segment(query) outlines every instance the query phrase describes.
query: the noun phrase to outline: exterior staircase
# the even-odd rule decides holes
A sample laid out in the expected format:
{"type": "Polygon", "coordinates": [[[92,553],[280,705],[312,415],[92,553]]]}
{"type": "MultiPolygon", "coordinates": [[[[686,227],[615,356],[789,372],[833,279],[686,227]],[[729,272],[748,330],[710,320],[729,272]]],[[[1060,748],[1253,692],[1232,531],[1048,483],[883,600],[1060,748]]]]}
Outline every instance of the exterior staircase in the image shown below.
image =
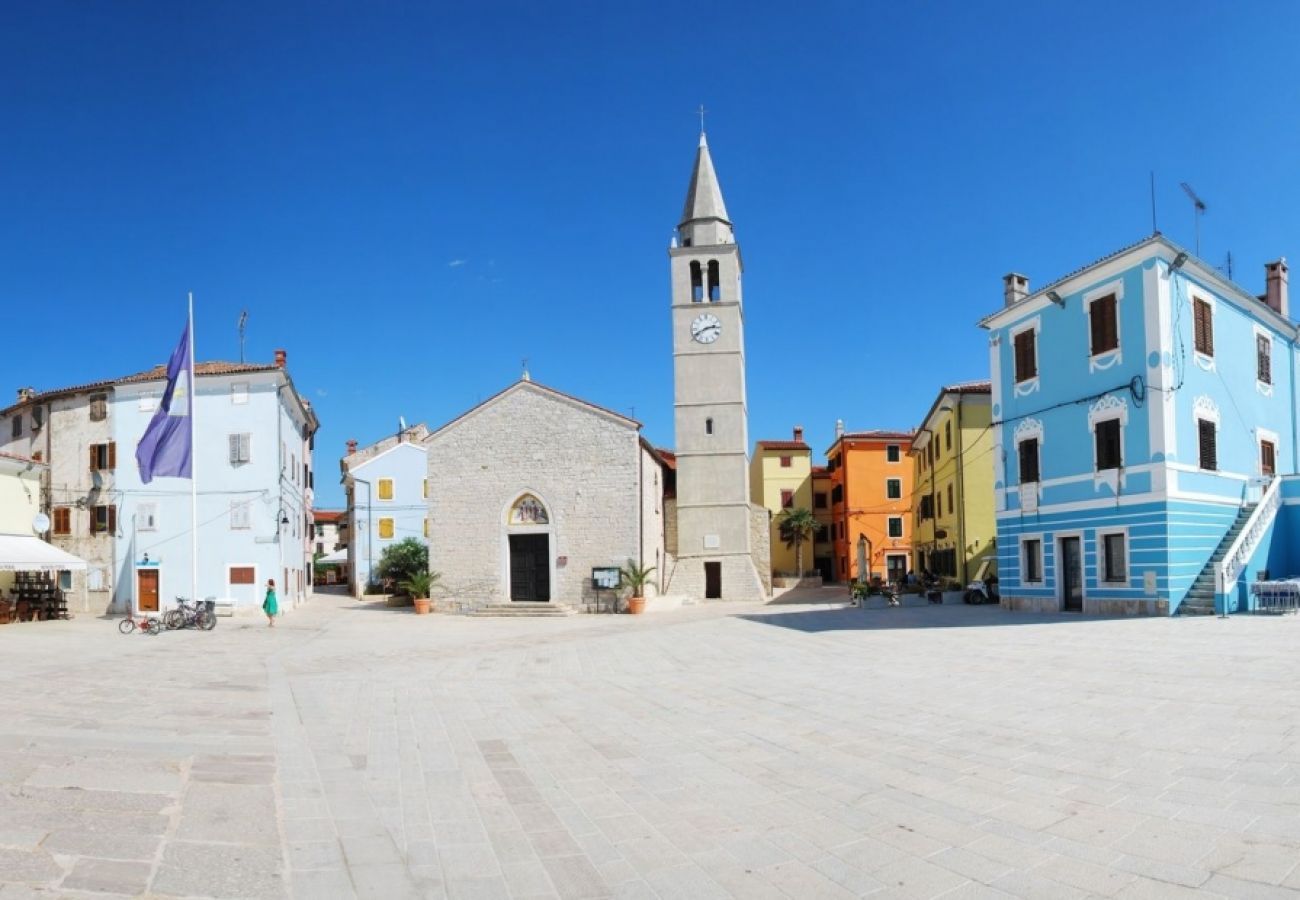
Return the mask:
{"type": "Polygon", "coordinates": [[[1257,504],[1251,503],[1243,506],[1229,530],[1225,535],[1178,607],[1177,614],[1189,616],[1206,616],[1215,614],[1216,571],[1234,542],[1241,533],[1257,504]]]}
{"type": "Polygon", "coordinates": [[[555,602],[504,602],[484,604],[472,610],[469,615],[477,617],[567,617],[575,614],[574,610],[563,604],[555,602]]]}

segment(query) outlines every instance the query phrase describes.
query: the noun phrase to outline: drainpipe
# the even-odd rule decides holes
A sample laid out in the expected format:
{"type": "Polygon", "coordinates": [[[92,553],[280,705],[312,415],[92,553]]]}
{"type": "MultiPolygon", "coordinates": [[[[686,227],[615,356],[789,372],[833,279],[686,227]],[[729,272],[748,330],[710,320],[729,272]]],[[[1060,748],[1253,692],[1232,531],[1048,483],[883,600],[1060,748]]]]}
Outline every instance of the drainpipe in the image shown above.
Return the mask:
{"type": "MultiPolygon", "coordinates": [[[[373,566],[373,535],[371,531],[375,526],[372,507],[372,487],[369,481],[351,476],[353,482],[367,485],[367,525],[366,529],[367,557],[367,586],[374,578],[373,566]]],[[[350,539],[355,540],[357,535],[353,534],[350,539]]]]}
{"type": "MultiPolygon", "coordinates": [[[[931,512],[930,519],[931,523],[930,552],[926,562],[932,562],[932,555],[937,543],[937,517],[935,495],[936,471],[933,462],[933,453],[927,457],[928,463],[927,470],[930,482],[929,497],[931,501],[931,512]]],[[[932,430],[921,426],[918,431],[924,432],[930,435],[930,442],[937,442],[937,434],[932,430]]],[[[927,568],[932,577],[934,573],[927,568]]]]}
{"type": "Polygon", "coordinates": [[[960,556],[960,582],[964,587],[968,581],[968,568],[965,535],[966,501],[964,490],[962,422],[962,411],[964,395],[959,393],[957,397],[957,403],[955,411],[957,438],[957,451],[955,459],[957,471],[957,492],[961,507],[960,512],[957,516],[958,544],[960,556]]]}

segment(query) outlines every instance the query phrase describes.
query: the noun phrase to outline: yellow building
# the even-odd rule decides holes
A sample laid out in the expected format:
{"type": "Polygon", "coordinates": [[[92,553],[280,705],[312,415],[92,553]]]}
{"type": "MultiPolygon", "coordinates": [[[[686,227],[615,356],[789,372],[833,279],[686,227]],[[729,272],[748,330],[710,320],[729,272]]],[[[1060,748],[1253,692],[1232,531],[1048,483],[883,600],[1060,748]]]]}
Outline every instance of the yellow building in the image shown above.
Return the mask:
{"type": "MultiPolygon", "coordinates": [[[[793,576],[797,575],[796,554],[793,546],[788,546],[777,521],[783,510],[792,509],[814,510],[811,448],[804,442],[802,427],[794,427],[792,441],[758,441],[750,465],[750,500],[768,509],[770,517],[771,564],[774,576],[793,576]]],[[[814,542],[811,538],[804,542],[802,558],[805,573],[814,571],[814,542]]]]}
{"type": "Polygon", "coordinates": [[[913,551],[915,571],[919,574],[927,572],[947,582],[958,582],[961,586],[984,575],[996,574],[996,527],[993,490],[994,448],[991,426],[991,387],[989,382],[970,382],[943,387],[918,430],[911,451],[914,469],[913,515],[914,525],[913,551]]]}

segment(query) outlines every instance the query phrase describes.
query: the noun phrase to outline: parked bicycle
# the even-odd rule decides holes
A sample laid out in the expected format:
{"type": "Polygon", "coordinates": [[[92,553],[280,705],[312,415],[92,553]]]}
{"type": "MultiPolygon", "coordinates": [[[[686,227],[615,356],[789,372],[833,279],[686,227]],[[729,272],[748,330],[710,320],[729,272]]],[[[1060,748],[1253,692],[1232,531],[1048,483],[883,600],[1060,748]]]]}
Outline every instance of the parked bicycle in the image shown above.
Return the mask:
{"type": "Polygon", "coordinates": [[[166,613],[163,621],[167,628],[171,630],[191,627],[206,631],[212,630],[216,624],[216,616],[205,604],[182,597],[176,597],[177,606],[166,613]]]}
{"type": "Polygon", "coordinates": [[[138,629],[147,634],[156,635],[161,631],[162,626],[160,621],[155,617],[141,617],[138,621],[129,615],[119,623],[119,631],[123,634],[130,634],[138,629]]]}

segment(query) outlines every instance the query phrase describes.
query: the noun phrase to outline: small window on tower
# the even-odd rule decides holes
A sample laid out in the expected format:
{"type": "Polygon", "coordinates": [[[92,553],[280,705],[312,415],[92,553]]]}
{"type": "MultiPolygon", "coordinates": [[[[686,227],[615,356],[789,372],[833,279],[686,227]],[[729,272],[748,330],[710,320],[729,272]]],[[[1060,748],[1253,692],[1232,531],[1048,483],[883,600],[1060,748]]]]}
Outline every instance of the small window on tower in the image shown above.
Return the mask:
{"type": "Polygon", "coordinates": [[[720,276],[719,265],[717,261],[709,261],[707,270],[708,280],[709,298],[710,302],[717,302],[721,300],[720,276]]]}
{"type": "Polygon", "coordinates": [[[692,302],[702,302],[704,298],[703,273],[699,261],[691,261],[690,266],[691,290],[691,298],[692,302]]]}
{"type": "Polygon", "coordinates": [[[711,435],[713,434],[713,418],[706,418],[705,426],[706,434],[711,435]]]}

